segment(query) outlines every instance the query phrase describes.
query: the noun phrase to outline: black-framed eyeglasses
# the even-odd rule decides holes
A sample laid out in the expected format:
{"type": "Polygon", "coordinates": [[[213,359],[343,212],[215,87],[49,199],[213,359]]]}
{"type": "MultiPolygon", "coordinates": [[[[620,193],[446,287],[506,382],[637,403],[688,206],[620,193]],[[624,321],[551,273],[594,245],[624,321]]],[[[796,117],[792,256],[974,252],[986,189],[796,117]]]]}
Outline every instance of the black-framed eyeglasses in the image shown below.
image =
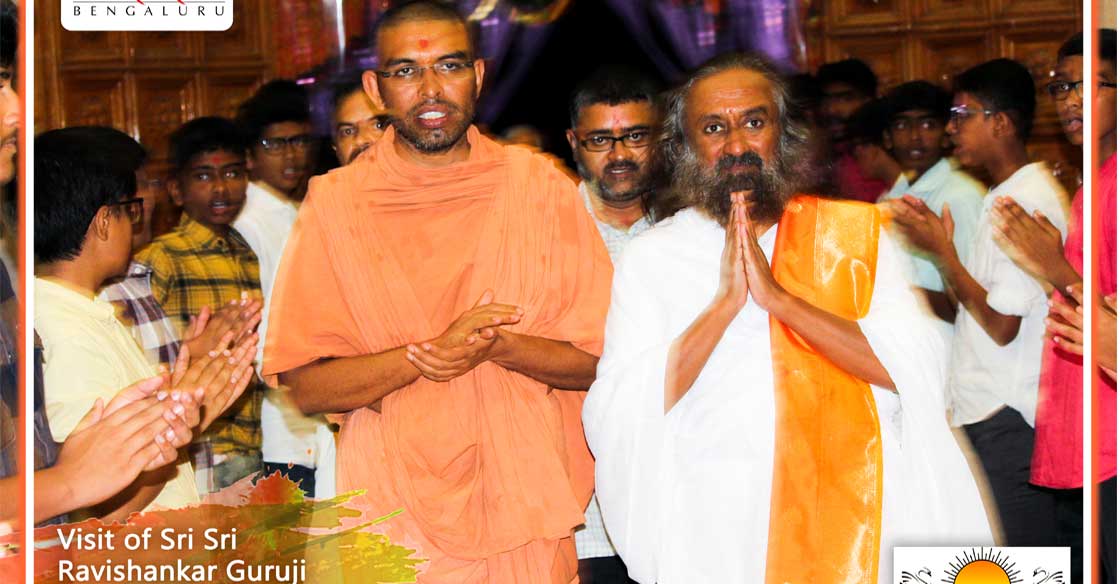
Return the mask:
{"type": "Polygon", "coordinates": [[[582,139],[579,142],[584,149],[591,152],[603,152],[612,150],[615,143],[622,143],[626,148],[633,149],[638,149],[646,147],[651,143],[652,135],[650,131],[643,130],[629,132],[620,136],[616,136],[601,134],[592,135],[582,139]]]}
{"type": "MultiPolygon", "coordinates": [[[[1084,85],[1084,80],[1070,82],[1064,81],[1054,81],[1047,84],[1046,88],[1050,96],[1057,101],[1064,101],[1068,96],[1071,91],[1075,91],[1078,97],[1083,97],[1084,85]]],[[[1105,82],[1098,82],[1098,88],[1116,88],[1118,84],[1105,82]]]]}
{"type": "Polygon", "coordinates": [[[432,70],[438,77],[450,79],[462,76],[472,70],[475,59],[445,59],[431,65],[425,66],[413,64],[402,64],[389,69],[375,71],[379,76],[393,83],[406,84],[418,83],[426,70],[432,70]]]}
{"type": "Polygon", "coordinates": [[[985,109],[980,110],[961,105],[950,107],[950,123],[959,123],[974,115],[982,114],[986,117],[995,113],[993,110],[985,109]]]}
{"type": "Polygon", "coordinates": [[[109,204],[110,207],[121,207],[129,219],[131,224],[136,225],[141,224],[143,220],[144,202],[143,198],[137,197],[114,202],[109,204]]]}
{"type": "Polygon", "coordinates": [[[295,151],[304,152],[308,150],[314,142],[315,138],[310,134],[300,134],[286,137],[260,138],[259,143],[267,154],[278,154],[289,148],[293,148],[295,151]]]}

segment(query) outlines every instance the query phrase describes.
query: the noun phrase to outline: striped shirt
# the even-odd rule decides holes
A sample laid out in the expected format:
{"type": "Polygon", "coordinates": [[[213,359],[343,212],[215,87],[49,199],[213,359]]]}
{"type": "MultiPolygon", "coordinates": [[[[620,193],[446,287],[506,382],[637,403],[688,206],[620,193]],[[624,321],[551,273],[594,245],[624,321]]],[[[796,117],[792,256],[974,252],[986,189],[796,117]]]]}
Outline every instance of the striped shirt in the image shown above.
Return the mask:
{"type": "Polygon", "coordinates": [[[116,309],[118,319],[130,330],[153,365],[165,364],[171,366],[176,360],[181,340],[179,330],[154,297],[151,285],[152,269],[145,265],[132,261],[124,279],[103,288],[98,298],[111,303],[116,309]]]}

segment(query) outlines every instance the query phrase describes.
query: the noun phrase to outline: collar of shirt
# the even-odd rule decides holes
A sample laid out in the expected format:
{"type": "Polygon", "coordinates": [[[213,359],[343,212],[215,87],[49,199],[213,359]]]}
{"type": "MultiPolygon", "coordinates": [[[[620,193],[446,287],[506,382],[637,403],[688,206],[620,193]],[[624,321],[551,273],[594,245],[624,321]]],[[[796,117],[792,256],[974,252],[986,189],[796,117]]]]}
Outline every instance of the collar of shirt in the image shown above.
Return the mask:
{"type": "Polygon", "coordinates": [[[1038,189],[1024,189],[1019,185],[1042,184],[1048,184],[1054,181],[1053,176],[1046,162],[1033,162],[1022,166],[1003,182],[989,188],[984,200],[984,213],[992,208],[997,197],[1006,195],[1021,194],[1025,192],[1034,192],[1038,189]]]}
{"type": "Polygon", "coordinates": [[[178,228],[178,235],[191,246],[206,249],[248,248],[247,244],[232,226],[226,236],[221,236],[206,226],[194,220],[184,213],[178,228]]]}
{"type": "Polygon", "coordinates": [[[636,221],[627,229],[620,229],[600,220],[595,214],[594,208],[592,204],[592,199],[591,188],[586,181],[581,181],[578,187],[579,191],[583,197],[586,208],[599,227],[626,234],[636,234],[647,229],[652,226],[649,219],[648,215],[644,215],[636,221]]]}
{"type": "Polygon", "coordinates": [[[952,165],[948,158],[941,158],[936,164],[931,167],[924,173],[911,185],[910,190],[921,192],[932,192],[938,190],[944,183],[953,169],[952,165]]]}
{"type": "Polygon", "coordinates": [[[297,202],[293,201],[285,196],[270,185],[262,181],[252,181],[248,186],[246,193],[246,205],[258,205],[268,210],[279,209],[294,211],[298,211],[299,206],[297,202]]]}
{"type": "Polygon", "coordinates": [[[61,284],[48,279],[36,278],[35,283],[36,302],[40,303],[45,301],[50,303],[57,309],[61,309],[98,320],[111,322],[115,320],[116,316],[113,305],[98,298],[90,298],[61,284]]]}

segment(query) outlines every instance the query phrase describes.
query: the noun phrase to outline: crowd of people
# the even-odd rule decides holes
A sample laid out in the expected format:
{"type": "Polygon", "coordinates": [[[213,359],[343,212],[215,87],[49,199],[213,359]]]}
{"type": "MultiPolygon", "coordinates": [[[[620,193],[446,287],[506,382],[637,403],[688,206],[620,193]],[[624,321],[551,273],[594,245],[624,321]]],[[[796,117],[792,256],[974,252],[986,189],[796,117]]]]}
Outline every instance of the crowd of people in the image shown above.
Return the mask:
{"type": "MultiPolygon", "coordinates": [[[[1023,65],[1007,58],[980,63],[957,76],[950,90],[923,80],[881,90],[870,67],[852,58],[791,78],[760,56],[730,52],[707,62],[672,89],[622,66],[601,67],[572,91],[567,138],[577,168],[574,176],[527,138],[495,139],[473,125],[486,70],[462,17],[441,2],[418,0],[387,10],[376,31],[377,68],[335,85],[330,143],[341,167],[315,177],[317,141],[304,88],[285,79],[267,83],[240,107],[234,119],[201,116],[172,133],[165,181],[140,143],[110,127],[71,127],[41,133],[34,139],[35,521],[123,520],[137,510],[195,504],[206,494],[278,471],[316,499],[356,490],[372,517],[405,510],[380,528],[424,558],[423,582],[877,582],[890,580],[894,545],[1069,545],[1074,582],[1081,581],[1083,472],[1082,327],[1090,295],[1080,273],[1087,231],[1080,189],[1071,198],[1044,164],[1027,156],[1037,105],[1034,79],[1023,65]],[[183,214],[165,234],[151,226],[162,189],[183,214]]],[[[1082,80],[1083,38],[1079,33],[1061,46],[1047,90],[1071,143],[1099,147],[1100,284],[1104,302],[1094,367],[1100,389],[1101,581],[1116,582],[1115,208],[1116,80],[1115,30],[1101,29],[1098,74],[1082,80]],[[1082,135],[1083,115],[1095,104],[1095,136],[1082,135]]],[[[10,91],[12,53],[0,54],[0,91],[10,91]]]]}

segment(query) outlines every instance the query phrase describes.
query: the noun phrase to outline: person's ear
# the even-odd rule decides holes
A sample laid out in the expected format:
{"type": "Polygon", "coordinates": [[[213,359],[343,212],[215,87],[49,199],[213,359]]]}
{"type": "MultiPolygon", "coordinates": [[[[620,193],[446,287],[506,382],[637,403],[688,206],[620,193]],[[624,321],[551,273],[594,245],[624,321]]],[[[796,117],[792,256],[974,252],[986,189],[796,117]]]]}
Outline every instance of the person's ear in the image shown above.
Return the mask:
{"type": "Polygon", "coordinates": [[[1014,135],[1015,131],[1015,124],[1008,113],[1001,111],[995,113],[993,116],[993,123],[994,135],[1001,138],[1014,135]]]}
{"type": "Polygon", "coordinates": [[[891,139],[890,132],[889,130],[883,130],[883,146],[884,150],[889,151],[893,149],[893,143],[891,139]]]}
{"type": "Polygon", "coordinates": [[[365,70],[362,75],[362,83],[364,92],[369,98],[377,110],[388,110],[383,100],[377,81],[378,75],[376,71],[370,70],[365,70]]]}
{"type": "Polygon", "coordinates": [[[566,137],[571,149],[574,156],[578,154],[578,142],[575,133],[573,129],[567,129],[565,133],[566,137]]]}
{"type": "Polygon", "coordinates": [[[176,206],[183,207],[182,198],[181,185],[178,177],[171,177],[167,184],[169,196],[176,206]]]}
{"type": "Polygon", "coordinates": [[[113,218],[111,208],[107,205],[99,208],[94,217],[87,232],[87,237],[91,235],[96,239],[100,241],[107,241],[110,235],[111,225],[113,218]]]}
{"type": "Polygon", "coordinates": [[[475,99],[477,100],[481,94],[485,73],[485,60],[479,57],[474,60],[474,69],[476,80],[476,94],[475,99]]]}

